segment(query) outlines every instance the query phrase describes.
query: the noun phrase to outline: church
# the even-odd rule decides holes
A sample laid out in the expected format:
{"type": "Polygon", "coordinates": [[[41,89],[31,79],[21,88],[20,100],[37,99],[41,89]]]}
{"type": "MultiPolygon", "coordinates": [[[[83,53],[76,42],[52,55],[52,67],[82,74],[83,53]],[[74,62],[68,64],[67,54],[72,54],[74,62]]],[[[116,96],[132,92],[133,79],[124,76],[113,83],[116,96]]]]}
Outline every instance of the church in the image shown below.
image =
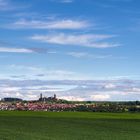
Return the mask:
{"type": "Polygon", "coordinates": [[[50,101],[57,101],[57,98],[55,93],[53,97],[43,97],[42,92],[40,95],[39,101],[43,102],[50,101]]]}

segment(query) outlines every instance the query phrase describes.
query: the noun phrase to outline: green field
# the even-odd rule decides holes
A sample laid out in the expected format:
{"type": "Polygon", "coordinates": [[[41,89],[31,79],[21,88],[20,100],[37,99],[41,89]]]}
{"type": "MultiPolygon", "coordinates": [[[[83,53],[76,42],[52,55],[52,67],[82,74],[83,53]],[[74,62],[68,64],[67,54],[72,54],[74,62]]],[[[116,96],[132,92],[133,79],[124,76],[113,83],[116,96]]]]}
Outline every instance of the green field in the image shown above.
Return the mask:
{"type": "Polygon", "coordinates": [[[101,113],[67,112],[19,112],[1,111],[0,114],[0,140],[140,140],[140,114],[136,113],[132,114],[128,113],[101,113]]]}

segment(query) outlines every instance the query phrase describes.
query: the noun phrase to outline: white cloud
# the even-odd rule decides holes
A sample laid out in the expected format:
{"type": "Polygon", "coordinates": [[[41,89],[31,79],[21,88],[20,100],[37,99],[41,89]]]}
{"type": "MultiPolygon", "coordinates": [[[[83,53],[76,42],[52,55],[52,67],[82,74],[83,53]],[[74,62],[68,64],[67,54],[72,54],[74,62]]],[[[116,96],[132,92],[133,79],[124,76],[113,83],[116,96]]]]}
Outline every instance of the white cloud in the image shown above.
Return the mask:
{"type": "Polygon", "coordinates": [[[70,52],[65,54],[68,55],[78,58],[86,58],[99,59],[109,58],[113,56],[111,55],[102,55],[92,54],[84,52],[70,52]]]}
{"type": "Polygon", "coordinates": [[[53,75],[51,76],[55,75],[60,76],[61,75],[65,75],[63,76],[67,75],[71,75],[76,74],[74,72],[63,70],[49,70],[46,68],[38,67],[34,66],[22,65],[13,65],[15,64],[7,66],[12,69],[19,70],[30,71],[35,74],[36,72],[36,75],[42,73],[45,75],[50,76],[48,75],[53,75]]]}
{"type": "Polygon", "coordinates": [[[35,40],[48,43],[52,44],[67,45],[75,45],[88,47],[97,48],[104,48],[115,47],[119,46],[119,44],[113,43],[109,43],[108,41],[104,41],[104,40],[109,39],[115,36],[111,35],[98,35],[90,34],[74,35],[66,34],[62,33],[58,33],[58,34],[39,35],[35,35],[31,37],[29,37],[33,40],[35,40]]]}
{"type": "Polygon", "coordinates": [[[83,52],[70,52],[66,54],[68,54],[68,55],[79,58],[84,57],[89,57],[91,56],[87,53],[83,52]]]}
{"type": "Polygon", "coordinates": [[[1,45],[0,43],[0,52],[9,53],[53,53],[51,52],[47,52],[46,48],[35,48],[27,47],[29,48],[19,47],[13,47],[13,45],[9,46],[3,45],[4,44],[1,45]]]}
{"type": "MultiPolygon", "coordinates": [[[[12,64],[14,65],[8,65],[3,68],[3,71],[7,70],[5,69],[10,69],[12,72],[10,77],[8,78],[13,79],[13,78],[16,79],[35,79],[37,78],[41,80],[56,80],[54,79],[63,80],[69,79],[73,80],[84,79],[88,79],[89,77],[84,75],[81,73],[79,73],[67,70],[62,69],[58,69],[54,70],[55,69],[49,69],[45,67],[34,66],[26,65],[16,65],[12,64]],[[13,77],[12,75],[14,74],[15,76],[13,77]],[[42,76],[37,76],[39,75],[44,75],[42,76]],[[23,75],[22,77],[20,76],[23,75]],[[16,75],[15,73],[16,71],[16,75]]],[[[1,73],[2,75],[2,76],[0,75],[1,77],[7,77],[7,75],[5,76],[5,75],[1,73]]]]}
{"type": "Polygon", "coordinates": [[[75,1],[73,0],[50,0],[50,1],[62,3],[71,3],[75,1]]]}
{"type": "Polygon", "coordinates": [[[116,80],[117,81],[112,80],[112,84],[116,85],[116,88],[112,89],[106,89],[102,88],[105,83],[107,84],[111,83],[111,81],[109,80],[91,80],[62,80],[53,80],[55,81],[49,80],[51,81],[43,80],[10,80],[6,79],[8,80],[0,80],[0,89],[1,87],[0,96],[1,98],[6,97],[17,97],[27,99],[38,99],[40,93],[43,93],[45,97],[46,96],[51,96],[55,93],[56,93],[58,97],[64,99],[69,100],[73,100],[81,101],[85,100],[85,101],[89,100],[96,101],[120,101],[125,100],[123,101],[135,100],[139,100],[140,96],[139,91],[140,81],[132,81],[128,83],[126,81],[116,80]]]}
{"type": "Polygon", "coordinates": [[[1,87],[1,92],[15,92],[21,89],[18,87],[1,87]]]}
{"type": "Polygon", "coordinates": [[[16,92],[16,97],[21,98],[25,97],[24,96],[24,94],[23,96],[20,92],[16,92]]]}
{"type": "Polygon", "coordinates": [[[26,99],[31,100],[37,100],[38,99],[38,95],[32,94],[27,94],[26,97],[26,99]]]}
{"type": "Polygon", "coordinates": [[[110,99],[110,95],[106,95],[102,94],[104,95],[100,94],[96,94],[98,95],[91,95],[91,99],[97,101],[104,101],[110,99]]]}
{"type": "Polygon", "coordinates": [[[38,67],[30,66],[21,65],[17,65],[11,64],[13,65],[6,66],[10,68],[10,69],[19,70],[27,71],[38,72],[42,72],[42,69],[38,67]]]}
{"type": "Polygon", "coordinates": [[[48,21],[33,20],[29,20],[21,19],[23,20],[16,21],[16,22],[11,24],[11,26],[8,25],[7,27],[9,28],[22,29],[20,28],[27,29],[25,28],[30,29],[82,29],[87,27],[90,26],[88,22],[87,21],[77,20],[66,19],[62,20],[48,21]]]}
{"type": "Polygon", "coordinates": [[[4,52],[13,53],[33,53],[34,51],[30,49],[22,48],[14,48],[8,47],[10,48],[6,47],[0,47],[0,52],[4,52]]]}
{"type": "Polygon", "coordinates": [[[84,98],[72,96],[61,96],[58,98],[70,101],[84,101],[84,98]]]}
{"type": "Polygon", "coordinates": [[[140,95],[140,87],[133,87],[129,89],[126,89],[127,92],[135,93],[139,93],[140,95]]]}
{"type": "Polygon", "coordinates": [[[111,83],[107,83],[104,87],[107,89],[112,89],[116,88],[116,85],[115,85],[111,83]]]}

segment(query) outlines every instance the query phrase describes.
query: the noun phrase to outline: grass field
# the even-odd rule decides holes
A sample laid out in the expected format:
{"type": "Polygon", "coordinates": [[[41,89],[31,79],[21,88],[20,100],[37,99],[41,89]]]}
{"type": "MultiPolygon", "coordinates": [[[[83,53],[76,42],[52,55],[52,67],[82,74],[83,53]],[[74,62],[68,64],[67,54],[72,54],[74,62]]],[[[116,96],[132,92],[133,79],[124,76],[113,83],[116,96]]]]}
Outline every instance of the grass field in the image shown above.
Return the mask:
{"type": "Polygon", "coordinates": [[[0,114],[0,140],[140,140],[140,114],[136,113],[132,114],[126,113],[95,113],[73,112],[12,112],[8,111],[6,112],[1,111],[0,114]]]}

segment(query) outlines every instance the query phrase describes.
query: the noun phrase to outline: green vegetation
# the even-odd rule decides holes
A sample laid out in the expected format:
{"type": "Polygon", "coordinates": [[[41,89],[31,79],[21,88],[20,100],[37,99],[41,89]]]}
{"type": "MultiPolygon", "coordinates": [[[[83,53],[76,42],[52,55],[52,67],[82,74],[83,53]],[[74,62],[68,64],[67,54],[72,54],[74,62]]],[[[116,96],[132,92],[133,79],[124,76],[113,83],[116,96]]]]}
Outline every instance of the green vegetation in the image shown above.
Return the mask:
{"type": "Polygon", "coordinates": [[[1,111],[0,114],[0,140],[139,140],[140,138],[140,114],[138,113],[101,113],[79,112],[28,112],[20,111],[22,112],[14,111],[1,111]]]}

